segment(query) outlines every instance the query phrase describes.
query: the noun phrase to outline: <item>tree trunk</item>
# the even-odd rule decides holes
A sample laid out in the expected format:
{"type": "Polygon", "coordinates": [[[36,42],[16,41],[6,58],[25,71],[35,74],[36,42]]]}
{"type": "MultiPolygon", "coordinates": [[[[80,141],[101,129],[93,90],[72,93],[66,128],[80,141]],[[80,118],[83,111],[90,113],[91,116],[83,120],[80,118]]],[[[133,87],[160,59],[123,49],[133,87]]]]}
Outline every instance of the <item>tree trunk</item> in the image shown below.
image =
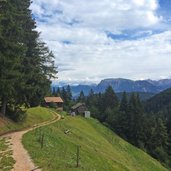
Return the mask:
{"type": "Polygon", "coordinates": [[[1,112],[2,116],[5,116],[6,112],[7,100],[7,98],[5,97],[2,98],[2,103],[1,112]]]}

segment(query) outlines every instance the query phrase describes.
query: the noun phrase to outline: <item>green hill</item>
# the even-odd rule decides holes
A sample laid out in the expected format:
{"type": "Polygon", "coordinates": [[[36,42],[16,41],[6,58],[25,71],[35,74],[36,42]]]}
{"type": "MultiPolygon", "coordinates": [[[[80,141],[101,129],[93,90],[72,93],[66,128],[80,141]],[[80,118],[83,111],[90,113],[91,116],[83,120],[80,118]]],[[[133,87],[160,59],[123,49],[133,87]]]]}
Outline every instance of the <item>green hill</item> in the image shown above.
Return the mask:
{"type": "Polygon", "coordinates": [[[4,118],[0,117],[0,134],[3,134],[10,131],[20,130],[24,128],[30,127],[34,125],[42,122],[47,121],[53,118],[54,115],[52,111],[48,110],[47,108],[39,107],[34,107],[36,108],[31,108],[26,111],[26,115],[27,113],[25,120],[21,122],[15,122],[7,118],[4,118]]]}
{"type": "Polygon", "coordinates": [[[59,121],[55,123],[48,126],[43,127],[30,132],[24,135],[23,139],[23,143],[25,147],[29,152],[34,162],[44,170],[42,171],[73,171],[77,170],[84,171],[168,171],[161,164],[151,157],[144,152],[131,145],[119,137],[107,128],[101,124],[97,120],[91,119],[87,119],[80,117],[74,117],[66,116],[65,119],[59,121]],[[76,152],[77,146],[81,146],[80,151],[80,164],[79,168],[76,168],[76,152]],[[44,145],[41,150],[40,138],[44,133],[44,145]]]}

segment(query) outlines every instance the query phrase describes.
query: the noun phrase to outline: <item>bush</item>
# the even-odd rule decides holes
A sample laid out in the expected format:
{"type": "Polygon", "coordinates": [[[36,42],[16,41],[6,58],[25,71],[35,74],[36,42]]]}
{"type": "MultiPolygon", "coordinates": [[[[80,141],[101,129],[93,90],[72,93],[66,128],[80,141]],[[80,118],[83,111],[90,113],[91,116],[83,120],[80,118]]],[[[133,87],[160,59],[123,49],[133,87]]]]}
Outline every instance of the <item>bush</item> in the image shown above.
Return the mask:
{"type": "Polygon", "coordinates": [[[11,119],[16,122],[20,122],[24,120],[25,120],[25,119],[27,116],[26,110],[20,108],[16,108],[13,110],[8,108],[7,111],[7,113],[10,118],[11,119]]]}

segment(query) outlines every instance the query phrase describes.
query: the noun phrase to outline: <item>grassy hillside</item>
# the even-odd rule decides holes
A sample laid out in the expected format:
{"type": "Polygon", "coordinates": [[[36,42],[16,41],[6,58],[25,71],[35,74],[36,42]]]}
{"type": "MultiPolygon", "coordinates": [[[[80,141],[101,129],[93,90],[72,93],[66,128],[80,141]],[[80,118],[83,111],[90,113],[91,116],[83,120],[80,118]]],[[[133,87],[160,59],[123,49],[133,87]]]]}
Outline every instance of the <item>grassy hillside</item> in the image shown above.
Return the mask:
{"type": "Polygon", "coordinates": [[[40,107],[34,107],[36,108],[31,108],[27,110],[27,115],[26,119],[22,122],[17,123],[10,120],[6,118],[1,118],[0,116],[0,134],[10,131],[17,130],[29,127],[42,122],[49,120],[53,118],[53,113],[46,108],[40,107]]]}
{"type": "Polygon", "coordinates": [[[72,117],[68,116],[61,120],[48,126],[30,132],[24,135],[23,142],[25,147],[29,152],[34,162],[39,166],[43,168],[43,171],[73,171],[77,170],[84,171],[168,171],[163,166],[144,152],[134,147],[120,138],[107,128],[94,119],[87,119],[80,117],[72,117]],[[80,164],[79,168],[76,168],[76,150],[78,145],[81,146],[80,151],[80,164]],[[40,134],[44,134],[44,145],[42,149],[40,143],[40,134]],[[64,134],[66,130],[70,130],[68,134],[64,134]]]}

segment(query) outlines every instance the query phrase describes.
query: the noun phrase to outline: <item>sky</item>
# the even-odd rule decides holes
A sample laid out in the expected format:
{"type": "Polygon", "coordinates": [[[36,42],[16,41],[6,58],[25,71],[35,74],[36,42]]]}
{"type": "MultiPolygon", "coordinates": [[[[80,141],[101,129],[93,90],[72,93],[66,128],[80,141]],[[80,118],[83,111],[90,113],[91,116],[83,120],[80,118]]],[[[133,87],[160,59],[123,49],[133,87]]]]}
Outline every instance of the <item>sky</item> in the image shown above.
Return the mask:
{"type": "Polygon", "coordinates": [[[157,79],[171,78],[171,0],[90,0],[34,0],[30,7],[37,24],[37,30],[41,33],[41,37],[47,44],[50,50],[52,50],[55,56],[55,63],[58,68],[58,82],[65,82],[70,84],[81,83],[97,83],[101,80],[107,78],[124,78],[136,80],[145,79],[157,79]]]}

